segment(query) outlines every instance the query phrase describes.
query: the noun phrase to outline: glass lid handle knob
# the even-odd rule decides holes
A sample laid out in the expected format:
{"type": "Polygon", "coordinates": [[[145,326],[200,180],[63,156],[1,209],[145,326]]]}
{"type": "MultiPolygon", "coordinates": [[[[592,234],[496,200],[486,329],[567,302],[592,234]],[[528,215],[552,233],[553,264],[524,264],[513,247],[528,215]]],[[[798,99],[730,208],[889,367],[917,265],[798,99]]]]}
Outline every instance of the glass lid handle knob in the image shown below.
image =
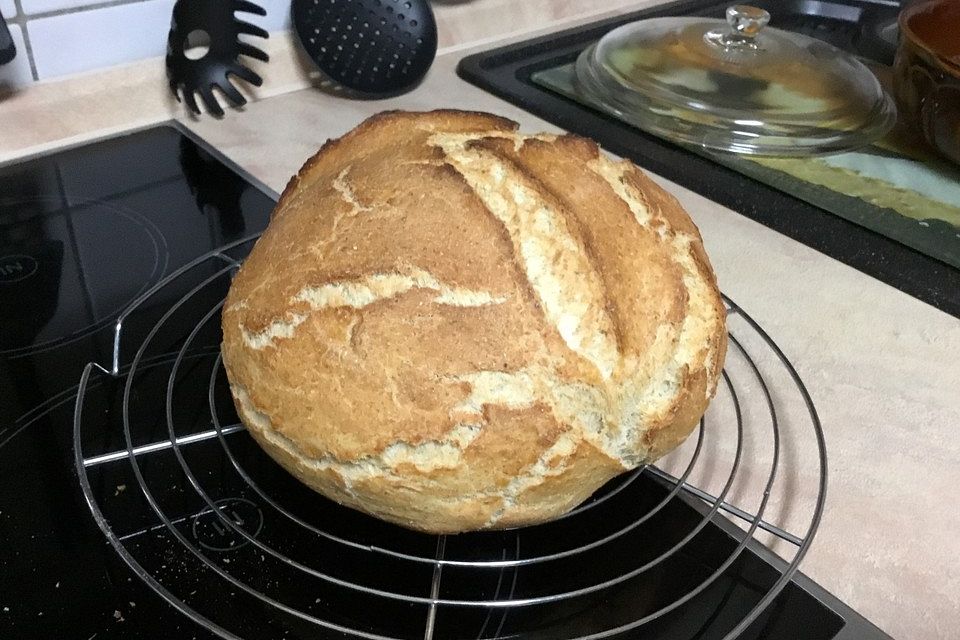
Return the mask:
{"type": "Polygon", "coordinates": [[[735,5],[727,8],[726,17],[730,30],[715,29],[706,33],[704,37],[708,43],[727,49],[758,49],[756,38],[762,30],[770,21],[770,14],[765,10],[747,5],[735,5]]]}
{"type": "Polygon", "coordinates": [[[770,21],[770,14],[766,11],[762,9],[747,5],[737,5],[726,8],[726,20],[733,30],[734,34],[749,38],[755,38],[760,32],[770,21]]]}

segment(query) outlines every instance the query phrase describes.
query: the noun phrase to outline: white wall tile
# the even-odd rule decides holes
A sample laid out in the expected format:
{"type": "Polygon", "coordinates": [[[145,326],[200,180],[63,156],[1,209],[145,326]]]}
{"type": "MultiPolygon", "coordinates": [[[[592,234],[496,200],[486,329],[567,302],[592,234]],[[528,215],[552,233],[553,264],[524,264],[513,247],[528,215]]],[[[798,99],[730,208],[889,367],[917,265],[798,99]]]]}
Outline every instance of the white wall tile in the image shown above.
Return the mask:
{"type": "Polygon", "coordinates": [[[0,89],[20,87],[33,82],[32,76],[21,27],[17,25],[9,25],[9,29],[16,48],[16,57],[9,63],[0,67],[0,89]]]}
{"type": "Polygon", "coordinates": [[[43,79],[129,62],[140,59],[164,54],[174,0],[150,0],[145,2],[138,2],[32,20],[28,24],[33,54],[39,77],[43,79]]]}
{"type": "Polygon", "coordinates": [[[65,9],[71,9],[96,4],[104,1],[102,0],[21,0],[21,5],[25,14],[29,15],[33,14],[49,12],[65,9]]]}
{"type": "MultiPolygon", "coordinates": [[[[120,5],[85,10],[81,8],[104,0],[22,0],[22,7],[28,18],[28,28],[35,62],[39,78],[45,79],[133,61],[148,57],[164,55],[174,0],[132,0],[120,5]],[[30,15],[78,8],[82,9],[63,14],[30,19],[30,15]]],[[[267,10],[267,15],[263,17],[242,13],[236,15],[241,19],[250,21],[270,31],[290,29],[290,0],[252,0],[267,10]]],[[[6,10],[7,5],[14,5],[13,0],[0,0],[0,9],[6,10]]]]}
{"type": "MultiPolygon", "coordinates": [[[[270,31],[290,29],[290,0],[251,0],[267,10],[267,15],[263,17],[250,14],[237,13],[238,17],[254,23],[270,31]]],[[[65,9],[70,9],[103,3],[105,0],[21,0],[24,11],[27,15],[59,11],[65,9]]],[[[0,0],[0,7],[4,7],[8,4],[14,7],[14,0],[0,0]]],[[[8,15],[4,9],[4,16],[8,15]]],[[[133,2],[137,0],[127,0],[133,2]]]]}
{"type": "Polygon", "coordinates": [[[18,14],[14,0],[0,0],[0,14],[5,18],[9,19],[14,17],[18,14]]]}
{"type": "Polygon", "coordinates": [[[273,31],[286,30],[291,28],[291,20],[290,18],[291,0],[251,0],[255,3],[266,9],[267,15],[262,17],[247,13],[237,13],[236,15],[239,19],[256,24],[269,31],[273,31]]]}

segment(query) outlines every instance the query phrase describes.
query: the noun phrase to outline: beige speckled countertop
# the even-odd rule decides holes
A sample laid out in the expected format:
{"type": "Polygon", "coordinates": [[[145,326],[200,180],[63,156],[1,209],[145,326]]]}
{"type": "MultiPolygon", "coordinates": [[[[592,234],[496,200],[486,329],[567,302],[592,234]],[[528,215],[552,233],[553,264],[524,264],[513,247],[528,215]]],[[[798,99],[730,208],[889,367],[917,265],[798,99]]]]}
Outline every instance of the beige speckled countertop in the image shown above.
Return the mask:
{"type": "MultiPolygon", "coordinates": [[[[686,205],[702,233],[722,288],[770,333],[797,368],[817,407],[826,435],[830,472],[828,500],[822,526],[802,570],[897,639],[956,638],[960,632],[960,514],[951,495],[960,482],[960,321],[675,184],[659,180],[686,205]]],[[[465,49],[451,46],[438,58],[425,83],[408,95],[382,102],[352,102],[307,88],[258,101],[222,120],[183,118],[187,126],[274,190],[281,191],[289,177],[326,139],[342,134],[373,113],[387,108],[426,109],[445,107],[487,110],[515,119],[527,130],[555,128],[459,80],[453,71],[465,49]]],[[[788,468],[774,508],[786,524],[802,523],[809,512],[816,473],[815,459],[790,449],[789,438],[785,450],[788,468]]],[[[18,148],[0,147],[8,158],[96,134],[96,126],[53,135],[22,136],[18,148]]],[[[803,422],[802,410],[785,400],[782,418],[786,424],[803,422]]],[[[21,100],[17,113],[21,119],[32,110],[21,100]]],[[[143,124],[143,120],[129,119],[126,126],[143,124]]],[[[37,121],[35,133],[46,125],[37,121]]]]}

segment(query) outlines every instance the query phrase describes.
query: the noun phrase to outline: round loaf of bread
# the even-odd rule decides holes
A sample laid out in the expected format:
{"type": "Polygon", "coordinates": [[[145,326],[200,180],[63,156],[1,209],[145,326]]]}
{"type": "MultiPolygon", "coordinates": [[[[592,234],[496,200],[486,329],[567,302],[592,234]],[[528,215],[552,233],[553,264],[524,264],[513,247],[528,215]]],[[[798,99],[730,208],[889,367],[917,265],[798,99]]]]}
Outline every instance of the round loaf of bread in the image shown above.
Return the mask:
{"type": "Polygon", "coordinates": [[[563,515],[616,475],[652,461],[679,445],[697,424],[715,390],[726,350],[725,311],[697,229],[677,202],[629,162],[607,159],[593,142],[573,135],[523,135],[513,121],[482,113],[437,111],[428,113],[383,113],[326,145],[289,182],[266,230],[235,277],[223,309],[223,360],[238,413],[250,434],[272,458],[309,486],[333,500],[405,527],[439,533],[529,525],[563,515]]]}

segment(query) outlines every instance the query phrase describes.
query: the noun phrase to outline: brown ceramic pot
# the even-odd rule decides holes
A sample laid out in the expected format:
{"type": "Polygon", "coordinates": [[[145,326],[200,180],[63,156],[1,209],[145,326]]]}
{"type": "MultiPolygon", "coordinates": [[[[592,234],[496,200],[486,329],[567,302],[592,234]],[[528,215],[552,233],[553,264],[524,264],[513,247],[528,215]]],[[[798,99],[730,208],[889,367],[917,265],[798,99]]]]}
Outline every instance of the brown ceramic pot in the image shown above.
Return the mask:
{"type": "Polygon", "coordinates": [[[894,66],[894,92],[902,119],[922,133],[928,142],[944,155],[960,164],[960,0],[918,0],[902,11],[899,18],[901,38],[894,66]]]}

